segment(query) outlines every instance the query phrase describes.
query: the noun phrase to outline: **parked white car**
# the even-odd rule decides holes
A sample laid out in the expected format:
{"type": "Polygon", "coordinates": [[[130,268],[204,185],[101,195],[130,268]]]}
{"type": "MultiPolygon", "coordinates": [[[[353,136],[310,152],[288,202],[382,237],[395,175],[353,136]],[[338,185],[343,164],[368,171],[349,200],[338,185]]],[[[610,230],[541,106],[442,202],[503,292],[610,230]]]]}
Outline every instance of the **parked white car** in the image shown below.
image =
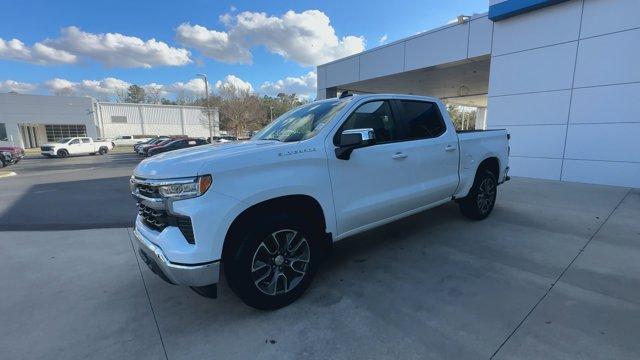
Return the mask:
{"type": "Polygon", "coordinates": [[[90,154],[92,155],[97,154],[104,155],[114,147],[111,141],[96,141],[88,137],[71,137],[61,139],[53,143],[47,143],[41,146],[41,155],[48,157],[55,157],[64,158],[73,155],[90,154]]]}
{"type": "Polygon", "coordinates": [[[143,161],[137,166],[131,179],[131,188],[139,209],[134,231],[139,255],[154,272],[170,283],[189,286],[201,295],[216,297],[221,261],[230,288],[248,305],[261,309],[275,309],[296,301],[309,285],[326,250],[336,241],[453,200],[459,204],[462,214],[472,219],[481,220],[491,213],[496,200],[497,186],[508,179],[508,136],[505,130],[474,131],[457,133],[442,101],[432,98],[414,96],[377,94],[352,96],[309,103],[282,115],[248,141],[205,146],[163,153],[143,161]]]}
{"type": "Polygon", "coordinates": [[[139,143],[145,142],[153,138],[151,137],[140,136],[132,135],[122,135],[116,137],[112,139],[114,146],[132,146],[139,143]]]}

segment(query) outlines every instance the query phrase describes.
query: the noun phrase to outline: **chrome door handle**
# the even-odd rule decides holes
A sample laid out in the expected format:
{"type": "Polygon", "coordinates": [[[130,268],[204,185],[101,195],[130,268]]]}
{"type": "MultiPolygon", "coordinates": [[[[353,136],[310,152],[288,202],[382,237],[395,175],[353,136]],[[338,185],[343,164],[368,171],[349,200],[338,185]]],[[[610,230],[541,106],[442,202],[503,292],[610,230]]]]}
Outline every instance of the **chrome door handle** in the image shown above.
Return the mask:
{"type": "Polygon", "coordinates": [[[402,159],[407,158],[408,155],[405,154],[401,152],[399,152],[395,153],[392,157],[394,159],[402,159]]]}
{"type": "Polygon", "coordinates": [[[453,151],[457,149],[455,146],[451,145],[447,145],[445,148],[445,152],[446,151],[450,152],[453,151]]]}

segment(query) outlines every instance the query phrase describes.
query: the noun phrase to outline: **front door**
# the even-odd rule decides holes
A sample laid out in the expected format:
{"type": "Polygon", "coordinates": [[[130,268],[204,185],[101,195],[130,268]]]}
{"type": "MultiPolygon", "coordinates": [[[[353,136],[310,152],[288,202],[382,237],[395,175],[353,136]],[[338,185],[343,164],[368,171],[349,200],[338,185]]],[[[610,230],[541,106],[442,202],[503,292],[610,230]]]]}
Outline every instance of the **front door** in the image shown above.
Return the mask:
{"type": "Polygon", "coordinates": [[[420,183],[415,176],[419,157],[407,142],[401,141],[404,132],[392,110],[390,101],[367,101],[350,114],[334,135],[327,138],[328,159],[339,235],[344,235],[388,218],[416,208],[420,206],[415,197],[416,192],[420,192],[420,183]],[[343,130],[373,128],[376,138],[377,144],[354,150],[349,160],[338,159],[332,152],[343,130]]]}

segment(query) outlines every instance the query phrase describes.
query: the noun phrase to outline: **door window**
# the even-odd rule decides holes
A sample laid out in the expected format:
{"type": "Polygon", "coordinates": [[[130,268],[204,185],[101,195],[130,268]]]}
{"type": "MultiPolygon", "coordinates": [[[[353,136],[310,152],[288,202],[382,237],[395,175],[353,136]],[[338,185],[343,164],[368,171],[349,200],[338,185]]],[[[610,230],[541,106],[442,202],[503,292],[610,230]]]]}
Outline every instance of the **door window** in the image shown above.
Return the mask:
{"type": "Polygon", "coordinates": [[[89,138],[82,138],[81,141],[82,139],[82,143],[89,143],[91,142],[89,138]]]}
{"type": "Polygon", "coordinates": [[[69,144],[69,145],[73,145],[78,144],[80,143],[79,139],[76,139],[72,140],[69,144]]]}
{"type": "Polygon", "coordinates": [[[399,139],[398,128],[395,119],[393,115],[389,101],[384,101],[372,101],[359,106],[347,119],[344,123],[334,139],[334,143],[339,143],[339,138],[343,131],[353,129],[373,128],[377,143],[381,143],[394,141],[399,139]]]}
{"type": "Polygon", "coordinates": [[[440,137],[447,129],[436,103],[423,101],[419,101],[401,100],[400,102],[402,109],[401,121],[404,123],[407,130],[407,140],[430,138],[440,137]]]}

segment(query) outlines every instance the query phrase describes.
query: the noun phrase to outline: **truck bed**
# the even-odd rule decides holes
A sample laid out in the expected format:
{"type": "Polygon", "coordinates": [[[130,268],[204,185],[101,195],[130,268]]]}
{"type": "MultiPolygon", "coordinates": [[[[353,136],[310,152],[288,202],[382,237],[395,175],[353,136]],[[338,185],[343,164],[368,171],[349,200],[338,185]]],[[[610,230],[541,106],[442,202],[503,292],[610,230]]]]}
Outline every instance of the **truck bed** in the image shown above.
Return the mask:
{"type": "Polygon", "coordinates": [[[477,130],[457,131],[460,154],[459,164],[460,180],[458,191],[464,193],[470,188],[475,177],[475,170],[480,160],[489,157],[496,157],[499,159],[500,173],[495,176],[499,176],[498,181],[502,181],[505,173],[505,169],[508,165],[508,141],[509,137],[506,129],[492,129],[488,130],[477,130]]]}

